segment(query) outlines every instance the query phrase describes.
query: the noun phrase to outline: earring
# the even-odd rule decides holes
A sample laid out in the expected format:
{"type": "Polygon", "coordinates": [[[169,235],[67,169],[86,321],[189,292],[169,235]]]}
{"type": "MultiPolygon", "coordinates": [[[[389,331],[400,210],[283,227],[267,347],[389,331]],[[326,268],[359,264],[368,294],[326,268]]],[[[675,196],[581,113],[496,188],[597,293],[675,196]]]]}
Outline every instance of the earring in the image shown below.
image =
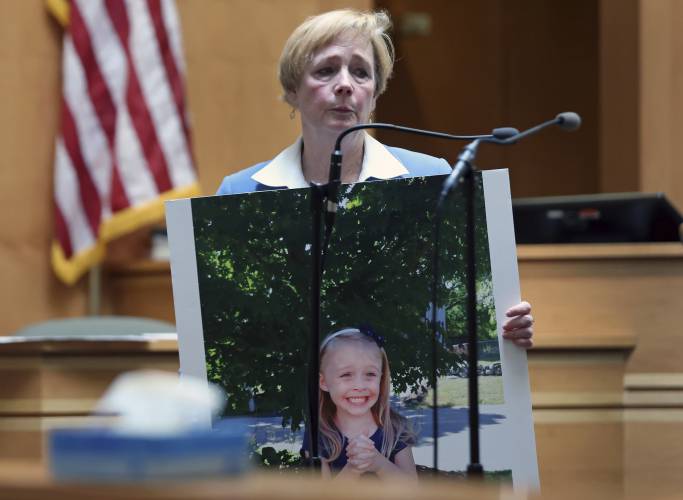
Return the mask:
{"type": "Polygon", "coordinates": [[[289,114],[289,116],[290,120],[294,120],[296,111],[295,108],[292,108],[289,114]]]}

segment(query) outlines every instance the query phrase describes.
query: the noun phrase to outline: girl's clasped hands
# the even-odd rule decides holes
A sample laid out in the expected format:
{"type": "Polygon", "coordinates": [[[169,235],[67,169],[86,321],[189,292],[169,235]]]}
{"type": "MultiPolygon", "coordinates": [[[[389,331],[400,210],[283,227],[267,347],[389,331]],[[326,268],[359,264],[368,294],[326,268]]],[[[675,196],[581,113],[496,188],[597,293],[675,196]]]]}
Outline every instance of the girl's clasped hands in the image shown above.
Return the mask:
{"type": "Polygon", "coordinates": [[[346,451],[348,463],[359,475],[366,472],[378,472],[382,465],[387,459],[378,451],[373,442],[366,434],[361,434],[353,438],[349,439],[346,451]]]}

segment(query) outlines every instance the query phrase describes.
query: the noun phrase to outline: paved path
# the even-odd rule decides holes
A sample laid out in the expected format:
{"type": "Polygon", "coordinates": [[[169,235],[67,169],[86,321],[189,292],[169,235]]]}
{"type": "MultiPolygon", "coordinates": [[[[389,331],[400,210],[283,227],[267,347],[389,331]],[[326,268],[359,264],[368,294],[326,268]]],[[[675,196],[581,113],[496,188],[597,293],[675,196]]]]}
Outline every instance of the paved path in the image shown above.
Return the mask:
{"type": "MultiPolygon", "coordinates": [[[[463,407],[439,408],[439,470],[465,470],[469,460],[469,432],[467,408],[463,407]]],[[[505,446],[507,429],[504,405],[481,405],[480,410],[480,456],[486,470],[499,470],[510,469],[514,459],[514,446],[505,446]]],[[[301,446],[303,431],[294,433],[287,429],[282,429],[280,417],[271,417],[255,419],[252,425],[258,445],[272,446],[278,449],[287,449],[294,453],[298,453],[301,446]]],[[[432,430],[432,414],[430,408],[410,409],[396,405],[398,410],[411,421],[418,433],[418,442],[413,451],[416,463],[431,467],[433,463],[432,430]]]]}
{"type": "MultiPolygon", "coordinates": [[[[439,470],[465,470],[470,460],[469,443],[469,419],[466,406],[456,408],[439,408],[439,470]]],[[[513,451],[510,446],[505,446],[507,429],[504,405],[480,405],[480,456],[485,470],[502,470],[511,469],[514,458],[513,451]]],[[[408,418],[419,423],[420,427],[418,444],[412,449],[417,464],[433,467],[432,413],[428,410],[422,410],[412,415],[408,412],[404,412],[408,418]]]]}

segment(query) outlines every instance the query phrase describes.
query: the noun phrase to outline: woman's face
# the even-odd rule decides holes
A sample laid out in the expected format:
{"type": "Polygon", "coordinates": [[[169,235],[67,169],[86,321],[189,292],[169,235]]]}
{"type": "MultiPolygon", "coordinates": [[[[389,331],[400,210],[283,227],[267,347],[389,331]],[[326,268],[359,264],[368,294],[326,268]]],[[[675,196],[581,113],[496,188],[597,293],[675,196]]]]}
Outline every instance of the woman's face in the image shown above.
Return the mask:
{"type": "Polygon", "coordinates": [[[336,39],[315,53],[305,70],[297,91],[287,95],[290,101],[300,112],[304,130],[309,129],[315,130],[326,129],[337,133],[355,124],[367,122],[375,104],[374,94],[375,90],[374,57],[371,43],[366,38],[345,36],[336,39]]]}
{"type": "Polygon", "coordinates": [[[382,357],[378,348],[357,342],[343,342],[330,349],[322,359],[319,385],[322,390],[328,392],[338,411],[350,416],[361,416],[369,413],[379,397],[382,372],[382,357]]]}

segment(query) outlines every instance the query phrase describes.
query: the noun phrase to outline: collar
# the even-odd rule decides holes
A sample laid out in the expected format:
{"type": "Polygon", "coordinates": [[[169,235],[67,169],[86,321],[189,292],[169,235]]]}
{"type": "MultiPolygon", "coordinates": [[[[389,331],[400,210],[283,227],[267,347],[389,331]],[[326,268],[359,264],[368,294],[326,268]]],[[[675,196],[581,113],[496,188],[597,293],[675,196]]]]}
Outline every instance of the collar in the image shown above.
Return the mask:
{"type": "MultiPolygon", "coordinates": [[[[308,186],[303,174],[301,160],[301,155],[303,140],[300,136],[296,142],[281,152],[267,165],[252,175],[252,179],[264,185],[271,187],[304,188],[308,186]]],[[[359,183],[372,178],[383,180],[398,177],[409,173],[403,164],[390,153],[384,145],[366,133],[364,137],[364,155],[359,178],[359,183]]]]}

